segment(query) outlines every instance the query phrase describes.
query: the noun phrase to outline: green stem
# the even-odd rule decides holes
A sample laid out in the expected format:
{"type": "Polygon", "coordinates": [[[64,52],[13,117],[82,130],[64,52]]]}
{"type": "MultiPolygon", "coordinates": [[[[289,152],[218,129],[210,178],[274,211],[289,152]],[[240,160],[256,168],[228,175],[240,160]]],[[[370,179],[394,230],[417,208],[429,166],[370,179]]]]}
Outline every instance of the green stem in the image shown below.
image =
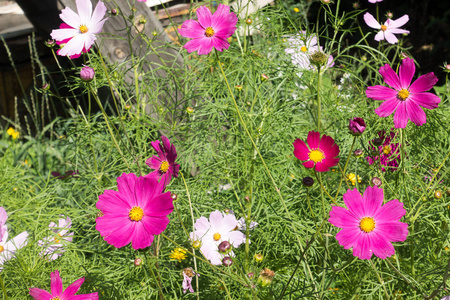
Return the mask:
{"type": "Polygon", "coordinates": [[[390,299],[388,293],[384,284],[384,281],[380,275],[375,267],[375,266],[372,261],[372,259],[369,259],[369,262],[372,267],[374,270],[376,274],[378,279],[384,290],[386,298],[388,300],[390,299]]]}
{"type": "Polygon", "coordinates": [[[8,300],[8,297],[6,292],[6,288],[5,288],[3,280],[1,276],[1,272],[0,274],[0,282],[4,296],[5,300],[8,300]]]}
{"type": "Polygon", "coordinates": [[[341,176],[340,182],[339,183],[337,191],[336,189],[336,194],[334,198],[333,203],[336,203],[336,200],[339,194],[340,189],[342,184],[343,179],[345,176],[345,172],[346,172],[349,161],[350,158],[353,151],[354,146],[356,141],[356,136],[354,136],[351,148],[348,155],[343,171],[343,173],[341,176]]]}
{"type": "Polygon", "coordinates": [[[321,130],[321,101],[320,92],[320,88],[322,84],[322,75],[320,69],[320,67],[318,67],[318,71],[317,86],[317,117],[317,126],[319,133],[321,130]]]}

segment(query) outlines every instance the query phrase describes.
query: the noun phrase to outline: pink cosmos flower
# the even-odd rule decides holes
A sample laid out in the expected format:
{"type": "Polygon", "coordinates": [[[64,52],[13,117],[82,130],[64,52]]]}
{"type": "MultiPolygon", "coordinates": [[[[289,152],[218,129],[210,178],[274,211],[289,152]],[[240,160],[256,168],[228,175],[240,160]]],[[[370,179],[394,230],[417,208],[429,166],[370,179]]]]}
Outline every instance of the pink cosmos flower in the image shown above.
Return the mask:
{"type": "Polygon", "coordinates": [[[302,164],[307,168],[315,168],[315,171],[320,172],[324,172],[329,171],[330,168],[337,165],[339,161],[338,155],[340,151],[338,146],[331,137],[324,135],[321,138],[319,132],[310,131],[307,137],[307,141],[308,145],[306,145],[304,141],[299,139],[296,139],[293,144],[294,146],[294,153],[295,157],[302,161],[307,161],[302,164]]]}
{"type": "Polygon", "coordinates": [[[124,173],[117,179],[118,191],[111,190],[107,190],[99,196],[99,200],[95,206],[104,214],[96,219],[96,228],[108,243],[118,248],[125,246],[131,242],[133,249],[143,249],[151,245],[155,235],[161,234],[166,228],[169,223],[169,218],[166,216],[174,210],[173,201],[170,192],[162,193],[164,186],[159,183],[155,178],[144,177],[138,177],[134,174],[128,174],[124,173]]]}
{"type": "Polygon", "coordinates": [[[367,0],[371,3],[374,3],[381,2],[384,0],[367,0]]]}
{"type": "Polygon", "coordinates": [[[37,288],[29,288],[29,294],[36,300],[56,300],[54,299],[63,300],[97,300],[99,299],[97,291],[93,293],[87,294],[82,294],[75,296],[76,292],[77,293],[84,281],[84,277],[77,280],[70,285],[63,291],[63,287],[62,280],[59,274],[59,270],[55,270],[57,271],[51,273],[51,285],[50,283],[51,290],[51,294],[48,291],[37,288]]]}
{"type": "MultiPolygon", "coordinates": [[[[8,232],[6,224],[4,227],[5,229],[2,240],[0,242],[0,266],[3,266],[4,263],[14,257],[17,250],[22,248],[27,245],[27,241],[28,234],[26,231],[21,233],[15,237],[11,240],[7,241],[8,239],[8,232]]],[[[4,267],[0,267],[0,272],[3,268],[4,267]]]]}
{"type": "Polygon", "coordinates": [[[95,35],[101,32],[103,25],[107,18],[102,20],[107,10],[107,9],[103,2],[99,1],[92,13],[92,4],[90,0],[76,0],[78,15],[68,7],[62,10],[60,16],[64,23],[60,24],[60,29],[56,29],[52,31],[51,36],[59,45],[63,45],[61,49],[56,52],[62,56],[68,56],[71,58],[76,58],[80,56],[82,52],[86,53],[94,43],[96,39],[95,35]]]}
{"type": "Polygon", "coordinates": [[[380,29],[380,31],[376,34],[374,40],[379,41],[385,39],[388,43],[394,44],[398,42],[397,37],[393,34],[401,34],[405,33],[407,34],[411,33],[407,30],[402,29],[398,28],[407,23],[409,19],[408,15],[404,15],[397,20],[387,19],[383,25],[380,25],[376,20],[371,14],[367,12],[364,16],[364,20],[369,27],[376,29],[380,29]]]}
{"type": "Polygon", "coordinates": [[[42,256],[48,256],[49,260],[54,260],[62,256],[62,253],[65,252],[64,246],[68,243],[72,242],[74,233],[69,231],[69,227],[70,229],[72,224],[70,217],[58,219],[58,224],[52,222],[48,225],[51,231],[52,229],[53,235],[38,241],[38,245],[46,248],[39,254],[42,256]]]}
{"type": "Polygon", "coordinates": [[[3,237],[6,232],[7,228],[5,225],[7,218],[7,214],[4,208],[2,207],[0,207],[0,241],[3,240],[3,237]]]}
{"type": "Polygon", "coordinates": [[[213,48],[221,52],[229,47],[227,39],[233,35],[236,29],[236,26],[238,19],[234,12],[230,12],[230,7],[221,3],[214,14],[205,6],[200,6],[196,11],[198,21],[192,20],[185,20],[178,32],[184,37],[193,39],[185,44],[184,48],[190,53],[194,51],[197,51],[199,55],[205,54],[209,54],[213,48]]]}
{"type": "Polygon", "coordinates": [[[184,268],[183,271],[182,276],[183,274],[183,281],[182,283],[183,293],[186,293],[187,290],[189,290],[189,292],[194,293],[194,290],[191,283],[193,279],[194,276],[199,276],[201,275],[197,273],[191,268],[184,268]]]}
{"type": "Polygon", "coordinates": [[[335,226],[343,229],[335,236],[339,243],[345,249],[353,248],[353,255],[361,259],[370,259],[374,253],[379,258],[384,259],[395,254],[395,250],[391,242],[399,242],[405,241],[408,234],[408,224],[400,222],[401,217],[405,215],[406,211],[403,207],[403,204],[396,199],[390,201],[383,205],[384,196],[382,188],[368,186],[362,197],[357,189],[349,190],[343,196],[344,202],[348,209],[337,206],[333,206],[328,221],[335,226]]]}
{"type": "Polygon", "coordinates": [[[366,91],[367,98],[384,101],[374,112],[381,117],[386,117],[395,112],[394,117],[394,124],[396,128],[405,128],[409,119],[418,126],[420,126],[426,123],[426,115],[420,106],[429,109],[437,108],[441,100],[439,97],[431,93],[425,92],[432,88],[439,79],[431,72],[421,76],[411,84],[415,71],[415,67],[414,60],[410,58],[404,58],[399,70],[399,75],[396,74],[391,67],[387,64],[380,68],[379,73],[382,75],[385,82],[394,89],[379,85],[368,87],[366,91]]]}
{"type": "Polygon", "coordinates": [[[175,162],[177,155],[176,149],[174,145],[169,143],[171,142],[165,136],[161,136],[162,143],[158,140],[151,143],[152,146],[156,151],[158,155],[155,155],[147,159],[146,164],[151,168],[155,170],[147,175],[147,176],[152,178],[161,179],[161,183],[165,186],[168,185],[173,175],[176,179],[178,177],[179,169],[180,165],[175,162]]]}
{"type": "Polygon", "coordinates": [[[382,145],[378,146],[373,145],[373,141],[370,143],[372,147],[371,150],[379,153],[379,155],[371,156],[366,158],[370,165],[374,163],[379,163],[376,161],[380,160],[381,165],[386,167],[382,167],[382,171],[386,172],[387,170],[394,171],[398,168],[399,164],[400,156],[400,144],[392,142],[396,135],[392,131],[388,134],[384,131],[379,131],[378,134],[379,138],[382,142],[382,145]]]}
{"type": "MultiPolygon", "coordinates": [[[[245,235],[241,232],[234,229],[239,225],[239,224],[234,215],[232,214],[223,215],[220,211],[216,210],[210,214],[209,220],[202,216],[201,218],[197,219],[194,225],[195,231],[190,233],[190,238],[192,241],[201,240],[201,246],[200,250],[206,259],[210,260],[213,265],[222,265],[222,255],[219,253],[218,248],[219,244],[223,241],[228,241],[235,248],[245,242],[245,235]]],[[[234,252],[231,252],[226,255],[234,256],[234,252]]]]}

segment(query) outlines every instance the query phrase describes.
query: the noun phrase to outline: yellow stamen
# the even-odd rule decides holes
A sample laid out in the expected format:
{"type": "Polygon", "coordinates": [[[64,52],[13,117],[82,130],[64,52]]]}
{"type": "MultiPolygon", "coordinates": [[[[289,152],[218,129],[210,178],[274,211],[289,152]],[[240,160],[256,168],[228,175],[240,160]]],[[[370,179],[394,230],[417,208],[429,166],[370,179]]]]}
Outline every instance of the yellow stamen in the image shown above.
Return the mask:
{"type": "Polygon", "coordinates": [[[83,34],[87,32],[88,32],[88,30],[87,26],[83,25],[81,25],[79,29],[82,34],[83,32],[83,34]]]}
{"type": "Polygon", "coordinates": [[[359,226],[361,230],[367,233],[368,233],[374,230],[375,228],[375,222],[373,218],[371,217],[365,217],[361,219],[360,224],[359,226]]]}
{"type": "Polygon", "coordinates": [[[160,170],[162,173],[166,173],[168,170],[170,165],[169,164],[167,161],[163,161],[160,166],[160,170]]]}
{"type": "Polygon", "coordinates": [[[213,28],[211,27],[207,27],[205,30],[205,35],[208,37],[212,37],[214,34],[215,33],[213,28]]]}
{"type": "Polygon", "coordinates": [[[307,52],[307,47],[306,46],[302,46],[300,50],[303,52],[307,52]]]}
{"type": "Polygon", "coordinates": [[[386,31],[387,30],[387,26],[385,25],[381,25],[381,29],[382,31],[386,31]]]}
{"type": "Polygon", "coordinates": [[[60,300],[60,298],[58,297],[54,297],[54,298],[49,299],[51,300],[60,300]]]}
{"type": "Polygon", "coordinates": [[[216,241],[220,240],[221,236],[219,233],[215,233],[213,236],[213,239],[216,241]]]}
{"type": "Polygon", "coordinates": [[[404,89],[401,89],[398,93],[398,97],[402,100],[404,100],[408,98],[409,94],[410,94],[408,90],[404,89]]]}
{"type": "Polygon", "coordinates": [[[137,206],[134,206],[129,212],[129,216],[130,220],[135,221],[139,221],[143,218],[144,214],[144,213],[143,209],[137,206]]]}
{"type": "Polygon", "coordinates": [[[390,146],[388,145],[387,145],[383,147],[383,153],[387,155],[390,154],[391,150],[392,150],[390,146]]]}
{"type": "Polygon", "coordinates": [[[318,149],[314,149],[307,155],[309,155],[309,159],[311,160],[315,163],[321,162],[324,158],[325,160],[325,156],[322,150],[318,149]]]}
{"type": "Polygon", "coordinates": [[[0,252],[1,254],[4,250],[4,247],[0,245],[0,252]]]}
{"type": "Polygon", "coordinates": [[[58,243],[60,242],[59,238],[63,237],[62,236],[59,232],[58,235],[55,237],[54,238],[55,242],[58,243]]]}

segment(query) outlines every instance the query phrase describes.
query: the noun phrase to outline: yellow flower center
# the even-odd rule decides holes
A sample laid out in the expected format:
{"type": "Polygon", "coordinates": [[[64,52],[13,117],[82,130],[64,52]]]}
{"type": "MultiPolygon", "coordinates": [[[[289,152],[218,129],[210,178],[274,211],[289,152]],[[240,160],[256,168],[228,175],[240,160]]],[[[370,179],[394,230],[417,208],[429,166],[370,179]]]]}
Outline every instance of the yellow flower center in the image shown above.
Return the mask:
{"type": "Polygon", "coordinates": [[[49,299],[51,300],[60,300],[60,298],[58,297],[54,297],[54,298],[49,299]]]}
{"type": "Polygon", "coordinates": [[[185,259],[186,259],[187,255],[185,250],[181,248],[175,248],[169,256],[172,260],[176,260],[180,262],[185,259]]]}
{"type": "Polygon", "coordinates": [[[83,25],[81,25],[79,29],[82,34],[83,32],[83,34],[87,32],[88,32],[88,30],[87,26],[83,25]]]}
{"type": "Polygon", "coordinates": [[[205,30],[205,35],[208,37],[212,37],[214,34],[215,33],[213,28],[211,27],[207,27],[205,30]]]}
{"type": "Polygon", "coordinates": [[[386,31],[387,30],[387,26],[385,25],[381,25],[381,29],[382,31],[386,31]]]}
{"type": "Polygon", "coordinates": [[[361,230],[367,233],[368,233],[374,230],[375,228],[375,222],[373,218],[371,217],[365,217],[361,219],[360,224],[359,226],[361,230]]]}
{"type": "Polygon", "coordinates": [[[321,162],[324,158],[325,160],[325,156],[322,150],[318,149],[314,149],[316,150],[312,150],[309,154],[309,159],[316,163],[321,162]]]}
{"type": "Polygon", "coordinates": [[[1,254],[4,250],[4,247],[0,245],[0,252],[1,254]]]}
{"type": "Polygon", "coordinates": [[[58,243],[60,242],[59,238],[63,237],[62,236],[59,232],[58,235],[55,237],[54,238],[55,242],[58,243]]]}
{"type": "Polygon", "coordinates": [[[300,50],[303,52],[307,52],[307,47],[306,46],[302,46],[300,50]]]}
{"type": "Polygon", "coordinates": [[[410,94],[408,90],[404,89],[401,89],[398,93],[398,97],[402,100],[404,100],[408,98],[409,94],[410,94]]]}
{"type": "Polygon", "coordinates": [[[220,240],[221,236],[219,233],[215,233],[213,236],[213,239],[216,241],[220,240]]]}
{"type": "Polygon", "coordinates": [[[390,154],[391,150],[392,150],[390,146],[388,145],[387,145],[383,147],[383,153],[387,155],[390,154]]]}
{"type": "Polygon", "coordinates": [[[137,206],[134,206],[129,212],[129,218],[133,221],[140,221],[143,217],[144,213],[143,209],[137,206]]]}
{"type": "Polygon", "coordinates": [[[162,173],[166,173],[168,170],[170,165],[169,164],[167,161],[163,161],[160,166],[160,170],[162,173]]]}

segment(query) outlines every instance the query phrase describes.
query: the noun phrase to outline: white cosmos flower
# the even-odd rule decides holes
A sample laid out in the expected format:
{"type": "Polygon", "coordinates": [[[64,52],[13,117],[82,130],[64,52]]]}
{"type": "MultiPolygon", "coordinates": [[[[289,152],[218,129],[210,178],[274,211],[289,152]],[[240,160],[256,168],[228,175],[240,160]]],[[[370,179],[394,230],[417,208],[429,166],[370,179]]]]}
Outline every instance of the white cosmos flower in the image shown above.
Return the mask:
{"type": "Polygon", "coordinates": [[[377,41],[380,41],[384,39],[391,44],[394,44],[398,42],[397,37],[393,34],[401,34],[405,33],[407,34],[411,33],[407,30],[402,29],[398,28],[406,24],[409,20],[408,15],[404,15],[398,19],[394,20],[390,19],[387,19],[386,22],[382,25],[379,23],[377,21],[371,14],[367,12],[364,16],[364,20],[369,27],[376,29],[380,29],[380,31],[376,34],[374,39],[377,41]]]}
{"type": "MultiPolygon", "coordinates": [[[[7,261],[14,257],[17,250],[23,247],[27,244],[26,240],[28,236],[28,234],[26,231],[21,233],[9,241],[7,243],[8,235],[8,231],[6,230],[3,235],[3,237],[1,241],[0,242],[0,266],[1,266],[7,261]]],[[[0,267],[0,271],[4,268],[0,267]]],[[[7,226],[2,226],[6,229],[7,226]]]]}
{"type": "Polygon", "coordinates": [[[72,242],[74,233],[68,231],[71,227],[72,223],[70,217],[58,219],[58,224],[51,222],[48,227],[53,231],[53,235],[38,241],[38,245],[46,248],[40,253],[41,256],[45,255],[46,256],[48,255],[49,260],[54,260],[61,256],[65,251],[64,247],[67,243],[72,242]]]}

